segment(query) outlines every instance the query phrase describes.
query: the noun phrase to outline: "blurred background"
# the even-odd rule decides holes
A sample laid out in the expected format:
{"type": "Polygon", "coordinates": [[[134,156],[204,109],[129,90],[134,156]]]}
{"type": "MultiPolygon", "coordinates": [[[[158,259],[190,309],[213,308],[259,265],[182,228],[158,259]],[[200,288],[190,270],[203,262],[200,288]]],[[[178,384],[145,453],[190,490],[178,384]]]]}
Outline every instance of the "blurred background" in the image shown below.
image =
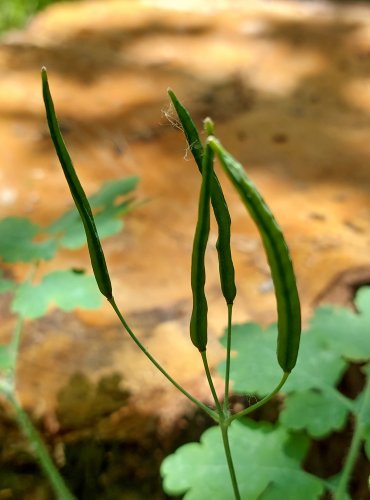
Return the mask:
{"type": "MultiPolygon", "coordinates": [[[[1,0],[0,11],[0,217],[25,217],[40,225],[50,224],[73,205],[49,138],[41,96],[40,68],[46,66],[61,127],[83,184],[90,195],[105,182],[128,176],[139,176],[135,198],[142,202],[126,216],[124,229],[103,243],[118,302],[134,330],[174,377],[203,401],[211,402],[198,354],[187,337],[191,302],[189,271],[200,179],[181,133],[172,123],[174,116],[165,91],[171,86],[190,110],[198,126],[207,115],[215,119],[217,136],[243,164],[269,204],[283,228],[294,260],[305,322],[316,305],[328,301],[349,306],[358,286],[370,283],[370,192],[370,6],[367,2],[285,1],[234,1],[46,0],[1,0]]],[[[85,498],[99,487],[93,482],[91,467],[105,476],[98,484],[115,485],[118,498],[163,498],[157,471],[162,457],[184,440],[197,437],[207,423],[152,368],[122,332],[112,311],[104,304],[99,309],[64,312],[52,306],[42,318],[26,323],[18,369],[18,393],[23,404],[38,424],[56,453],[68,442],[69,463],[76,464],[85,498]],[[99,401],[102,379],[109,389],[109,404],[99,401]]],[[[235,322],[252,320],[266,325],[276,320],[274,292],[259,235],[229,185],[224,184],[233,219],[233,250],[238,282],[235,322]]],[[[43,498],[42,481],[29,458],[20,459],[21,441],[5,415],[0,430],[3,463],[18,477],[27,477],[29,496],[19,489],[19,498],[43,498]]],[[[218,284],[216,234],[213,226],[207,258],[210,317],[210,363],[214,367],[224,354],[218,340],[227,322],[218,284]]],[[[36,280],[56,269],[76,268],[89,269],[87,250],[64,250],[38,267],[36,280]]],[[[14,323],[8,296],[2,296],[0,338],[6,343],[14,323]]],[[[28,274],[25,263],[1,264],[3,270],[19,282],[28,274]]]]}

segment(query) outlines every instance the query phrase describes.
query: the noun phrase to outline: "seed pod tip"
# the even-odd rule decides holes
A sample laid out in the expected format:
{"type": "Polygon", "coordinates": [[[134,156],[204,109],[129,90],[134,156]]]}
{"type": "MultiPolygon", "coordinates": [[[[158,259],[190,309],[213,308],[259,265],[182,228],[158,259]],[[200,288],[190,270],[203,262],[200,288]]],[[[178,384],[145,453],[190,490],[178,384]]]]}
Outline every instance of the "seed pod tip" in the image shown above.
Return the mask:
{"type": "Polygon", "coordinates": [[[209,117],[206,117],[203,123],[205,132],[206,132],[208,136],[212,136],[214,133],[214,124],[213,120],[209,117]]]}

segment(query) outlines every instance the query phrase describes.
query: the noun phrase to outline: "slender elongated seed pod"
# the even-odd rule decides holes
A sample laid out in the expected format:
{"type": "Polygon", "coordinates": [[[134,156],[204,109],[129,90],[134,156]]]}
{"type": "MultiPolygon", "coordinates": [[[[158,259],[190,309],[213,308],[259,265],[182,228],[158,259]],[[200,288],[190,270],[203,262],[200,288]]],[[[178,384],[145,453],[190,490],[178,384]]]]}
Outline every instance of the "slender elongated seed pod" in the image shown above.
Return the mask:
{"type": "Polygon", "coordinates": [[[175,94],[171,89],[167,89],[168,94],[174,107],[179,119],[183,129],[189,148],[192,154],[200,172],[202,172],[202,162],[204,153],[204,149],[202,143],[200,139],[199,134],[195,125],[188,110],[184,107],[175,94]]]}
{"type": "Polygon", "coordinates": [[[191,284],[193,299],[193,306],[190,324],[190,334],[192,342],[201,352],[206,350],[207,340],[207,321],[208,307],[204,288],[206,279],[205,262],[205,255],[210,229],[210,202],[211,184],[213,168],[213,152],[209,146],[207,146],[203,158],[203,169],[202,182],[199,199],[198,218],[195,233],[193,245],[191,269],[191,284]]]}
{"type": "Polygon", "coordinates": [[[281,230],[269,208],[259,193],[256,187],[246,174],[243,167],[225,150],[217,139],[210,136],[207,141],[219,159],[221,164],[256,224],[263,242],[270,268],[277,302],[278,320],[278,332],[277,355],[278,361],[283,371],[288,373],[295,367],[299,349],[301,329],[301,321],[300,304],[293,267],[288,248],[281,230]]]}
{"type": "MultiPolygon", "coordinates": [[[[211,192],[211,201],[218,228],[218,237],[216,247],[218,253],[220,282],[223,295],[227,304],[233,304],[236,295],[235,272],[232,258],[230,241],[231,237],[231,219],[224,195],[219,181],[214,171],[212,175],[211,192]]],[[[204,149],[199,137],[197,129],[188,111],[181,103],[171,89],[168,89],[168,93],[182,126],[191,152],[201,174],[202,172],[202,161],[204,153],[204,149]]]]}
{"type": "Polygon", "coordinates": [[[112,287],[104,255],[90,206],[85,193],[78,178],[66,146],[62,137],[56,115],[52,98],[49,87],[46,69],[42,67],[42,83],[43,95],[49,129],[52,140],[75,204],[77,208],[84,226],[92,266],[96,281],[101,292],[108,300],[112,298],[112,287]]]}

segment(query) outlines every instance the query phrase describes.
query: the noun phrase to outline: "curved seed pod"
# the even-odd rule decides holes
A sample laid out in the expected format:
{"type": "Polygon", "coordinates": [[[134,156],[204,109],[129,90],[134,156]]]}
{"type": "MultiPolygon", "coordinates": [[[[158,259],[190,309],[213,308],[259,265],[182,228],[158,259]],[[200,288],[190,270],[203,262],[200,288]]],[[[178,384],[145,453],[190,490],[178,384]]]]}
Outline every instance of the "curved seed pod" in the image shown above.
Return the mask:
{"type": "MultiPolygon", "coordinates": [[[[232,258],[230,242],[231,234],[231,220],[228,208],[217,175],[213,172],[212,176],[211,191],[211,200],[213,209],[218,227],[218,237],[216,247],[218,254],[220,279],[222,292],[227,304],[233,304],[236,295],[235,274],[232,258]]],[[[204,154],[204,150],[196,127],[189,113],[186,109],[180,102],[172,90],[168,88],[168,93],[182,126],[191,152],[200,172],[202,173],[202,159],[204,154]]],[[[208,119],[205,125],[207,133],[210,133],[213,128],[212,122],[208,119]]]]}
{"type": "MultiPolygon", "coordinates": [[[[218,238],[216,244],[218,255],[220,280],[222,292],[227,304],[232,305],[236,296],[235,273],[231,252],[231,217],[218,178],[213,171],[213,176],[211,190],[211,197],[212,205],[218,227],[218,238]]],[[[214,126],[213,121],[209,118],[204,119],[204,129],[208,136],[214,134],[214,126]]]]}
{"type": "Polygon", "coordinates": [[[259,193],[256,187],[246,174],[241,164],[236,161],[222,146],[216,138],[210,136],[207,142],[217,155],[223,168],[241,197],[242,200],[256,224],[261,236],[267,256],[275,289],[278,314],[278,333],[277,356],[280,365],[284,372],[289,372],[295,367],[299,348],[301,329],[301,323],[300,304],[293,267],[287,246],[282,232],[269,208],[259,193]]]}
{"type": "Polygon", "coordinates": [[[190,150],[192,154],[200,172],[202,172],[202,161],[204,153],[204,149],[202,144],[196,127],[188,111],[180,102],[173,91],[171,89],[167,89],[168,94],[175,109],[182,126],[190,150]]]}
{"type": "Polygon", "coordinates": [[[205,266],[205,254],[209,235],[210,225],[210,201],[211,183],[213,168],[213,152],[209,146],[207,146],[203,158],[203,174],[199,200],[198,219],[194,238],[193,247],[191,269],[191,283],[193,298],[193,307],[190,324],[190,334],[192,342],[201,352],[206,350],[207,340],[207,319],[208,307],[204,289],[206,277],[205,266]]]}
{"type": "Polygon", "coordinates": [[[90,258],[96,281],[101,292],[108,300],[112,298],[112,288],[110,278],[108,272],[104,255],[99,238],[90,206],[85,193],[76,174],[73,164],[61,134],[54,107],[49,87],[46,69],[42,67],[42,81],[43,95],[49,129],[52,140],[73,198],[75,204],[78,210],[85,229],[90,258]]]}

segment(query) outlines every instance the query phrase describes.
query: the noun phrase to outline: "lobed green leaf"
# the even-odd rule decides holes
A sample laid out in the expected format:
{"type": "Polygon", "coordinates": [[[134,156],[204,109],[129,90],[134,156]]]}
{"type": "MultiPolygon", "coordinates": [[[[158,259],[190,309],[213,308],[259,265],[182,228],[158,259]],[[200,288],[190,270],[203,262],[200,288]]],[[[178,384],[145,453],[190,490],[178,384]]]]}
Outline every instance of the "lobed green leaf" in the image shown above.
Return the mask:
{"type": "Polygon", "coordinates": [[[0,257],[6,262],[30,262],[42,260],[48,260],[54,257],[57,248],[55,240],[47,239],[40,240],[43,232],[41,227],[24,218],[13,217],[9,217],[4,219],[0,220],[0,232],[1,236],[0,243],[0,257]]]}
{"type": "MultiPolygon", "coordinates": [[[[234,357],[232,363],[230,377],[233,382],[233,392],[262,396],[266,396],[277,383],[280,377],[280,369],[276,359],[276,354],[275,350],[277,329],[276,325],[272,325],[264,331],[259,325],[252,323],[241,325],[234,325],[232,331],[234,357]]],[[[314,389],[321,389],[326,386],[331,388],[335,386],[342,376],[347,365],[343,359],[336,353],[329,350],[320,339],[307,333],[302,335],[300,360],[296,367],[294,376],[289,378],[282,389],[284,393],[314,389]]],[[[222,362],[219,367],[221,375],[225,372],[225,366],[222,362]]],[[[226,332],[222,339],[222,345],[226,345],[226,332]]]]}
{"type": "MultiPolygon", "coordinates": [[[[319,498],[324,489],[323,481],[299,469],[308,449],[308,439],[302,434],[290,434],[284,427],[248,420],[244,423],[233,422],[228,431],[242,500],[288,499],[295,500],[299,490],[301,500],[313,500],[319,498]]],[[[200,443],[186,444],[164,460],[161,467],[164,491],[172,496],[185,494],[184,499],[189,500],[230,500],[234,498],[223,448],[220,430],[214,426],[203,434],[200,443]]]]}
{"type": "MultiPolygon", "coordinates": [[[[370,287],[362,287],[355,296],[356,312],[337,306],[327,306],[318,308],[311,319],[308,330],[302,334],[299,362],[296,367],[294,377],[290,377],[281,391],[286,394],[280,420],[283,425],[293,430],[304,430],[314,438],[322,437],[332,432],[342,429],[350,413],[358,414],[362,403],[362,392],[355,402],[347,398],[336,389],[336,387],[348,366],[348,361],[362,362],[369,359],[370,337],[369,333],[370,287]]],[[[263,330],[257,324],[249,324],[233,326],[233,344],[235,355],[232,365],[231,372],[235,392],[262,397],[269,393],[279,377],[279,369],[274,358],[274,339],[276,335],[276,325],[263,330]]],[[[369,364],[362,368],[365,374],[370,377],[369,364]]],[[[366,418],[370,428],[370,411],[368,416],[362,411],[362,418],[366,418]]],[[[225,367],[224,363],[220,365],[220,373],[224,373],[225,367]]],[[[221,342],[226,345],[226,332],[221,342]]]]}
{"type": "Polygon", "coordinates": [[[47,311],[49,307],[53,305],[65,311],[70,311],[80,307],[88,309],[94,309],[100,306],[102,301],[93,276],[88,276],[68,270],[66,271],[56,271],[46,275],[40,283],[36,284],[26,283],[22,284],[17,288],[12,306],[13,312],[17,313],[23,317],[33,319],[43,316],[47,311]]]}
{"type": "Polygon", "coordinates": [[[296,392],[287,396],[284,403],[284,408],[280,415],[280,422],[286,427],[294,431],[305,431],[314,438],[323,438],[335,431],[341,431],[345,426],[349,413],[350,400],[343,399],[337,391],[319,390],[310,389],[306,391],[296,392]]]}

